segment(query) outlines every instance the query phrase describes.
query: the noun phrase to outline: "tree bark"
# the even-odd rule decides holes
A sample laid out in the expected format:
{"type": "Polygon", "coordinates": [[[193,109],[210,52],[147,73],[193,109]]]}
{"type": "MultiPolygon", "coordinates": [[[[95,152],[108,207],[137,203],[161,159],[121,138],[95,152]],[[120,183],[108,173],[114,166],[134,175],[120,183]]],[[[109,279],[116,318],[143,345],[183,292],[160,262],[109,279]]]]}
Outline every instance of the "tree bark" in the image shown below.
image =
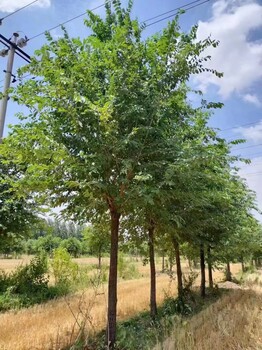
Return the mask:
{"type": "Polygon", "coordinates": [[[241,263],[242,271],[244,274],[245,270],[245,266],[243,257],[241,257],[241,263]]]}
{"type": "Polygon", "coordinates": [[[117,302],[117,272],[118,250],[119,228],[120,214],[115,210],[110,209],[111,219],[111,238],[110,261],[109,275],[108,290],[108,313],[107,336],[107,345],[109,349],[114,349],[115,345],[116,337],[116,324],[117,302]]]}
{"type": "Polygon", "coordinates": [[[206,296],[205,277],[205,259],[204,246],[201,242],[200,249],[200,260],[201,278],[200,293],[202,298],[204,298],[206,296]]]}
{"type": "Polygon", "coordinates": [[[226,281],[232,281],[232,277],[230,267],[230,262],[227,262],[226,273],[226,281]]]}
{"type": "Polygon", "coordinates": [[[194,269],[197,269],[198,268],[198,264],[196,258],[195,259],[194,257],[193,262],[194,269]]]}
{"type": "Polygon", "coordinates": [[[102,255],[100,251],[98,254],[98,269],[101,270],[101,259],[102,255]]]}
{"type": "Polygon", "coordinates": [[[165,254],[166,253],[162,252],[162,273],[166,272],[165,271],[165,254]]]}
{"type": "Polygon", "coordinates": [[[180,256],[179,244],[175,238],[173,238],[173,244],[175,252],[176,265],[177,279],[177,284],[178,296],[181,297],[182,297],[183,293],[183,289],[182,272],[180,256]]]}
{"type": "Polygon", "coordinates": [[[151,221],[148,230],[148,239],[149,251],[150,271],[150,314],[153,319],[154,319],[157,313],[156,294],[156,270],[155,266],[154,247],[154,225],[151,221]]]}
{"type": "Polygon", "coordinates": [[[208,270],[209,284],[209,288],[212,289],[213,289],[213,281],[212,268],[211,253],[211,249],[209,245],[208,244],[207,252],[208,266],[208,270]]]}

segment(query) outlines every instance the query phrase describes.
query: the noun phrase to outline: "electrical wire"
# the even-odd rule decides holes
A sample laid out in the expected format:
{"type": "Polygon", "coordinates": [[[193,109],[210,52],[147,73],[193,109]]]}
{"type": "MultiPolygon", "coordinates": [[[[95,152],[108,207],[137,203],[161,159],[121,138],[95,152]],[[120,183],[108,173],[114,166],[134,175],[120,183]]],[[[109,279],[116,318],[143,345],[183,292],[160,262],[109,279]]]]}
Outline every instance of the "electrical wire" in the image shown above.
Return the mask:
{"type": "Polygon", "coordinates": [[[260,121],[249,123],[244,124],[235,126],[233,127],[228,128],[220,130],[219,131],[219,132],[223,132],[228,131],[230,130],[239,128],[252,125],[258,124],[261,120],[260,121]]]}
{"type": "MultiPolygon", "coordinates": [[[[28,38],[28,41],[36,38],[45,34],[45,33],[55,29],[70,22],[83,16],[86,14],[86,11],[70,19],[59,24],[44,31],[30,38],[28,38]]],[[[107,3],[105,1],[104,3],[90,10],[90,11],[94,11],[102,7],[107,3]]]]}
{"type": "Polygon", "coordinates": [[[0,19],[0,24],[2,24],[2,21],[7,18],[26,8],[39,1],[40,0],[35,0],[22,7],[7,15],[0,19]]]}
{"type": "Polygon", "coordinates": [[[238,174],[242,177],[249,175],[248,176],[258,175],[262,175],[262,172],[255,172],[253,173],[248,173],[240,174],[242,173],[238,174]]]}
{"type": "Polygon", "coordinates": [[[187,4],[176,8],[163,13],[147,19],[141,22],[144,23],[145,23],[158,18],[168,14],[176,11],[184,7],[195,4],[196,3],[198,3],[204,0],[197,0],[193,1],[187,4]]]}
{"type": "MultiPolygon", "coordinates": [[[[178,8],[179,9],[181,10],[182,9],[186,11],[190,10],[197,7],[209,2],[210,2],[210,0],[206,0],[204,1],[203,1],[195,5],[191,6],[187,8],[184,8],[189,5],[185,5],[178,8]]],[[[175,16],[175,15],[179,14],[179,11],[178,11],[174,14],[170,15],[146,25],[146,28],[165,20],[175,16]]]]}
{"type": "Polygon", "coordinates": [[[249,148],[257,147],[262,146],[262,142],[261,144],[247,146],[240,148],[238,148],[231,151],[236,151],[249,148]]]}
{"type": "MultiPolygon", "coordinates": [[[[153,17],[145,20],[141,23],[145,23],[157,18],[164,16],[166,14],[174,12],[176,12],[168,16],[154,22],[150,23],[145,26],[145,28],[153,25],[160,22],[175,16],[175,15],[179,13],[179,10],[183,10],[187,11],[189,10],[197,7],[208,2],[213,1],[211,0],[204,0],[206,1],[200,0],[195,0],[184,5],[173,9],[153,17]],[[196,5],[189,7],[188,6],[193,4],[197,4],[196,5]]],[[[83,16],[86,14],[86,11],[82,13],[59,24],[55,26],[45,30],[38,34],[33,36],[27,40],[32,40],[40,36],[45,34],[45,33],[55,29],[59,27],[83,16]]],[[[94,11],[100,8],[105,6],[106,2],[107,3],[111,1],[107,1],[102,4],[90,10],[90,11],[94,11]]]]}

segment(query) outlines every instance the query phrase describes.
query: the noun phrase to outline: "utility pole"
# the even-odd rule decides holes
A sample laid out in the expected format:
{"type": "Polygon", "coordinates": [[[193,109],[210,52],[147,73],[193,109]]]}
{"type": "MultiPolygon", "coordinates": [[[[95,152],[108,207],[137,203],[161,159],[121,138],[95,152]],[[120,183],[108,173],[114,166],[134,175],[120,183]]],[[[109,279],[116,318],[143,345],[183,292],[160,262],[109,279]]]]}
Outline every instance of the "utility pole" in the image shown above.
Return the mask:
{"type": "Polygon", "coordinates": [[[8,53],[7,67],[5,71],[5,80],[3,92],[3,96],[1,101],[0,112],[0,143],[2,142],[5,122],[6,113],[8,100],[9,99],[8,92],[11,82],[11,77],[13,76],[12,72],[14,59],[15,54],[17,54],[30,64],[30,56],[20,49],[19,47],[22,47],[26,45],[27,39],[26,37],[18,40],[19,34],[15,32],[13,35],[13,41],[9,40],[0,34],[0,42],[8,48],[0,51],[0,56],[5,57],[8,53]]]}

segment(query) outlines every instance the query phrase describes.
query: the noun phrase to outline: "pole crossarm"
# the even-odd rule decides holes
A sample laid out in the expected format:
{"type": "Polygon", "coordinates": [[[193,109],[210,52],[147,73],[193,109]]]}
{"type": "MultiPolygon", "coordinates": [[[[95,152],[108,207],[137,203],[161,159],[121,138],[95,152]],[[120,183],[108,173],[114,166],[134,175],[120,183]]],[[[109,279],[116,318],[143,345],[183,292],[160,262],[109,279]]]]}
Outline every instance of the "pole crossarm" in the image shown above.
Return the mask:
{"type": "Polygon", "coordinates": [[[13,42],[5,37],[1,34],[0,35],[0,42],[5,45],[5,46],[10,47],[12,46],[17,52],[16,51],[17,55],[19,51],[20,55],[19,56],[21,57],[29,63],[30,63],[31,57],[25,52],[16,45],[17,44],[13,42]],[[23,56],[25,57],[22,57],[23,56]]]}
{"type": "Polygon", "coordinates": [[[28,38],[22,39],[22,43],[18,41],[19,33],[13,33],[13,41],[0,34],[0,42],[8,48],[7,51],[8,55],[7,66],[6,70],[4,70],[5,74],[5,80],[2,98],[0,108],[0,144],[2,141],[4,132],[5,120],[7,108],[8,99],[9,99],[8,93],[10,86],[12,77],[14,78],[12,82],[15,82],[15,77],[12,73],[15,54],[16,54],[26,61],[28,63],[32,62],[30,56],[21,49],[18,45],[22,47],[26,44],[28,38]]]}

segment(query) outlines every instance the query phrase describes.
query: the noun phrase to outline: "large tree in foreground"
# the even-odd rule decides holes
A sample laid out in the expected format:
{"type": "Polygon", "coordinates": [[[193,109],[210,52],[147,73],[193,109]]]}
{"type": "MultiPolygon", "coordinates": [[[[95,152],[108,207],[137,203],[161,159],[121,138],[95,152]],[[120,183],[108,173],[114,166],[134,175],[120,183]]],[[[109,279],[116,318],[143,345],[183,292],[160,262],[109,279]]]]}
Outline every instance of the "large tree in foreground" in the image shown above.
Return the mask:
{"type": "Polygon", "coordinates": [[[14,95],[17,101],[28,106],[30,111],[29,115],[21,117],[27,120],[14,127],[11,134],[2,148],[18,164],[27,164],[25,174],[21,179],[21,184],[26,191],[31,190],[40,200],[44,200],[53,206],[65,205],[64,213],[79,220],[94,221],[98,215],[105,214],[109,215],[111,224],[111,244],[108,301],[108,318],[107,337],[109,346],[113,348],[116,337],[117,263],[120,217],[134,208],[142,195],[143,184],[140,180],[154,176],[155,167],[165,169],[168,163],[175,161],[180,140],[176,140],[176,129],[183,126],[187,120],[186,91],[184,84],[192,74],[205,69],[201,66],[205,58],[199,58],[205,47],[218,44],[208,39],[202,42],[196,42],[196,26],[187,34],[181,33],[176,19],[162,32],[146,40],[142,39],[143,26],[129,18],[133,1],[129,1],[127,10],[122,9],[120,1],[114,0],[112,13],[110,5],[106,3],[106,16],[104,20],[90,12],[86,25],[94,32],[84,40],[69,38],[66,31],[63,38],[56,41],[47,35],[48,43],[36,52],[36,58],[32,58],[32,63],[24,70],[40,78],[19,85],[14,95]]]}

